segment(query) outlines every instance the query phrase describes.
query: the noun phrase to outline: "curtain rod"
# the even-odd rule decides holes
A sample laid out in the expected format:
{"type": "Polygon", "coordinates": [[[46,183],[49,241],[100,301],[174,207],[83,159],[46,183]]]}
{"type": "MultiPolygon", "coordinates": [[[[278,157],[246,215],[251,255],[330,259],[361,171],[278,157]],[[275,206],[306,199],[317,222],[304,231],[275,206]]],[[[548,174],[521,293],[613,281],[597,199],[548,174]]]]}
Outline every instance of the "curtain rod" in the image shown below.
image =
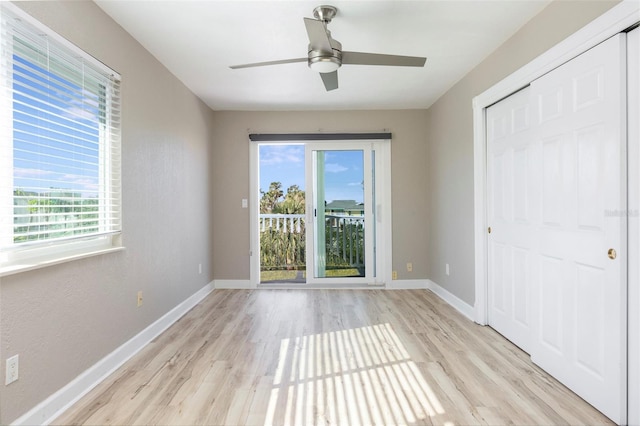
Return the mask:
{"type": "Polygon", "coordinates": [[[388,140],[392,139],[392,133],[302,133],[280,134],[268,134],[249,134],[250,140],[254,142],[283,141],[320,141],[343,140],[388,140]]]}

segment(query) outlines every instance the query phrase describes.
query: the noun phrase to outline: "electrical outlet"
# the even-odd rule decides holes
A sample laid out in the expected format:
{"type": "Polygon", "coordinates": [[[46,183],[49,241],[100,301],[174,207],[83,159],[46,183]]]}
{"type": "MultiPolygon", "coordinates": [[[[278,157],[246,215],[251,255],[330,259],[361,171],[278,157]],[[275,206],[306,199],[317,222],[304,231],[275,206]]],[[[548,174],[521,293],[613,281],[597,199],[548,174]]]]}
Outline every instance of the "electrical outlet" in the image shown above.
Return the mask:
{"type": "Polygon", "coordinates": [[[450,274],[450,270],[448,262],[445,266],[445,272],[448,277],[450,274]]]}
{"type": "Polygon", "coordinates": [[[406,265],[407,270],[408,272],[412,272],[413,268],[413,266],[411,262],[408,262],[406,265]]]}
{"type": "Polygon", "coordinates": [[[143,293],[142,291],[138,291],[137,296],[137,305],[138,307],[142,306],[143,302],[143,293]]]}
{"type": "Polygon", "coordinates": [[[393,270],[395,271],[392,271],[392,280],[397,280],[398,278],[398,276],[397,271],[393,270]]]}
{"type": "Polygon", "coordinates": [[[198,266],[198,273],[201,274],[202,274],[202,266],[201,262],[198,266]]]}
{"type": "Polygon", "coordinates": [[[14,355],[6,360],[6,368],[5,381],[5,385],[8,385],[18,380],[19,376],[19,355],[14,355]]]}

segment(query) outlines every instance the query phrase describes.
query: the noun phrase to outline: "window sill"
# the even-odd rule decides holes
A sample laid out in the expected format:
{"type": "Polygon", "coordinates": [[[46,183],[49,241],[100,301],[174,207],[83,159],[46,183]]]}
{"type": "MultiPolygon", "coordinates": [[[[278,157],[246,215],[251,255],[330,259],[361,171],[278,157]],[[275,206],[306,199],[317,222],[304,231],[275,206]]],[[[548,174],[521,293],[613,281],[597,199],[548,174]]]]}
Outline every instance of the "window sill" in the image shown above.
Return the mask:
{"type": "Polygon", "coordinates": [[[42,268],[68,262],[81,259],[120,251],[126,248],[122,246],[112,247],[95,248],[94,250],[78,252],[68,252],[61,255],[50,255],[12,263],[10,264],[0,266],[0,277],[7,276],[19,273],[42,268]]]}

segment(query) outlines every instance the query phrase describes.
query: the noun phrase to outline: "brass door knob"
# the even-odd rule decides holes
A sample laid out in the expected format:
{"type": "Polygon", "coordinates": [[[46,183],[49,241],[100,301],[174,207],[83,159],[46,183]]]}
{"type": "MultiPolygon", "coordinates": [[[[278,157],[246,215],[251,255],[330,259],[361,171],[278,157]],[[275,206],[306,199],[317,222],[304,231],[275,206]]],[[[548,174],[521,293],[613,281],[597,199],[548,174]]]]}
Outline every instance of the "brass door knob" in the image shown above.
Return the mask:
{"type": "Polygon", "coordinates": [[[612,248],[611,247],[608,251],[608,257],[613,260],[614,259],[616,259],[617,255],[616,250],[612,248]]]}

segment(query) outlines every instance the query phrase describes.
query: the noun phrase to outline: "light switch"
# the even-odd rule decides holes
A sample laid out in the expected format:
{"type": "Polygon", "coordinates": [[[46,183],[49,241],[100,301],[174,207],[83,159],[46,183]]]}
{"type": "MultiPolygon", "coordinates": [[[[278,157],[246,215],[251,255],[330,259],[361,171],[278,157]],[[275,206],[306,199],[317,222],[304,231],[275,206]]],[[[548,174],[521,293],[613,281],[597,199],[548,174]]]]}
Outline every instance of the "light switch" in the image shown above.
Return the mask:
{"type": "Polygon", "coordinates": [[[242,208],[248,208],[248,199],[242,199],[242,208]]]}

